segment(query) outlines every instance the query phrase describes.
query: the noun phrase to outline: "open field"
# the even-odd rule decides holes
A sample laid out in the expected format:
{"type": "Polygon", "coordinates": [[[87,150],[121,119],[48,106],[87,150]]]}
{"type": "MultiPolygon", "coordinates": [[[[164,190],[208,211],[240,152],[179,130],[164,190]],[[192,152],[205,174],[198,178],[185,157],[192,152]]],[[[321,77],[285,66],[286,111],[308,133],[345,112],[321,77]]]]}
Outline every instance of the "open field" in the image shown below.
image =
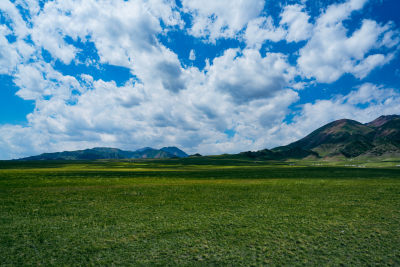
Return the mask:
{"type": "Polygon", "coordinates": [[[391,161],[380,163],[324,163],[308,162],[272,163],[203,159],[125,162],[18,162],[14,161],[0,162],[0,264],[4,266],[25,265],[63,266],[102,265],[270,265],[400,265],[400,171],[399,162],[391,161]]]}

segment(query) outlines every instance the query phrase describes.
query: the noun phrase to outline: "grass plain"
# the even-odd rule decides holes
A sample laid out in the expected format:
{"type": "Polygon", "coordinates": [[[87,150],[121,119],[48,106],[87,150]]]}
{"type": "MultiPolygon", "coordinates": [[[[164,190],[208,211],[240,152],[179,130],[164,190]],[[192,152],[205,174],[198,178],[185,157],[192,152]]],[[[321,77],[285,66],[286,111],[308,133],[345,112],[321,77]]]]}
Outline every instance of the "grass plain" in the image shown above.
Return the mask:
{"type": "Polygon", "coordinates": [[[42,265],[47,266],[170,265],[190,266],[213,265],[249,266],[272,265],[400,265],[400,162],[395,161],[362,163],[286,162],[257,162],[242,160],[226,160],[215,158],[194,158],[151,161],[33,162],[0,161],[0,265],[5,266],[42,265]]]}

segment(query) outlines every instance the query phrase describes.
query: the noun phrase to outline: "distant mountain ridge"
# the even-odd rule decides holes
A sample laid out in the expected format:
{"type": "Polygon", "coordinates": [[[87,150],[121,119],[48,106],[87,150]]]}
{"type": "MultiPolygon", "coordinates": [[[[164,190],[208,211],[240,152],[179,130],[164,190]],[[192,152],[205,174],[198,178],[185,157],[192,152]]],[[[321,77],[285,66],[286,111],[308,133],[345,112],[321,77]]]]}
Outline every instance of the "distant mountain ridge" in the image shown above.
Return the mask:
{"type": "MultiPolygon", "coordinates": [[[[347,158],[380,157],[400,157],[400,115],[386,115],[378,118],[368,123],[363,124],[354,120],[344,119],[334,121],[319,128],[303,138],[287,145],[274,148],[255,151],[242,152],[238,154],[225,154],[220,156],[226,158],[243,158],[259,160],[274,160],[303,159],[307,158],[314,159],[327,159],[332,158],[343,159],[347,158]]],[[[133,151],[126,151],[115,148],[99,147],[94,148],[82,150],[51,153],[45,153],[40,155],[19,159],[22,160],[86,160],[109,159],[151,159],[184,158],[190,156],[176,147],[165,147],[158,149],[147,147],[133,151]]],[[[192,156],[201,157],[200,153],[192,156]]]]}
{"type": "Polygon", "coordinates": [[[389,115],[382,116],[368,123],[363,124],[354,120],[344,119],[331,122],[319,128],[303,138],[286,146],[281,146],[270,150],[266,149],[254,152],[249,151],[236,154],[238,157],[243,156],[259,159],[272,159],[276,160],[289,159],[318,158],[344,158],[394,156],[400,156],[400,115],[389,115]]]}
{"type": "Polygon", "coordinates": [[[160,149],[156,149],[148,147],[143,148],[135,151],[126,151],[115,148],[101,147],[97,147],[90,149],[79,150],[73,151],[67,151],[51,153],[45,153],[35,156],[28,157],[19,159],[20,160],[87,160],[110,159],[146,159],[144,158],[153,159],[180,158],[188,157],[188,154],[176,147],[164,147],[160,149]]]}
{"type": "Polygon", "coordinates": [[[190,156],[183,151],[176,147],[164,147],[160,149],[160,150],[170,154],[171,155],[172,155],[179,158],[184,158],[190,156]]]}

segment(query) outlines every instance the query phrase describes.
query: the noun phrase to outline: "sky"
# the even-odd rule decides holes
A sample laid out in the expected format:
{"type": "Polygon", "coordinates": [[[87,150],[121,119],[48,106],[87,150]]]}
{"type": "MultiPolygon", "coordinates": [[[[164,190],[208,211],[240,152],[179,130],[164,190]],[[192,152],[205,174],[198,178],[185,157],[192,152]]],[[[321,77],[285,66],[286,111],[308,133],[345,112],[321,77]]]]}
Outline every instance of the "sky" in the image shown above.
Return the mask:
{"type": "Polygon", "coordinates": [[[188,153],[215,154],[230,153],[276,147],[302,138],[320,126],[337,119],[347,118],[366,123],[382,115],[400,114],[400,15],[400,2],[396,0],[290,0],[282,1],[260,0],[54,0],[0,0],[0,159],[12,159],[48,152],[82,149],[101,146],[132,150],[147,147],[177,146],[188,153]]]}

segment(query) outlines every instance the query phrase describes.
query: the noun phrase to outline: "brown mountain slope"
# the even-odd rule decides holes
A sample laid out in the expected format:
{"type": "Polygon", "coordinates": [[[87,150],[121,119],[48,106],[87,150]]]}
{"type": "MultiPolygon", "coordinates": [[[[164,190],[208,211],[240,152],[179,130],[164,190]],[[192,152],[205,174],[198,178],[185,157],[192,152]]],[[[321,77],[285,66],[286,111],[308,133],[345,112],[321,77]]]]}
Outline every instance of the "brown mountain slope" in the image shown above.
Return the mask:
{"type": "Polygon", "coordinates": [[[313,151],[322,157],[332,157],[337,156],[354,157],[364,153],[372,148],[372,142],[375,130],[365,125],[353,120],[341,119],[343,120],[338,120],[321,127],[299,141],[289,144],[288,147],[293,148],[300,148],[313,151]]]}
{"type": "Polygon", "coordinates": [[[286,146],[275,148],[271,151],[278,152],[290,149],[301,149],[304,151],[312,151],[318,153],[318,157],[342,157],[351,158],[361,156],[371,156],[400,155],[400,115],[389,115],[387,116],[382,116],[369,123],[363,124],[353,120],[343,119],[332,122],[314,131],[305,137],[297,141],[286,146]]]}
{"type": "Polygon", "coordinates": [[[369,126],[374,128],[375,132],[373,143],[374,147],[361,156],[366,156],[373,157],[380,156],[395,157],[400,156],[400,116],[396,115],[391,115],[387,116],[382,116],[368,124],[369,126]]]}

